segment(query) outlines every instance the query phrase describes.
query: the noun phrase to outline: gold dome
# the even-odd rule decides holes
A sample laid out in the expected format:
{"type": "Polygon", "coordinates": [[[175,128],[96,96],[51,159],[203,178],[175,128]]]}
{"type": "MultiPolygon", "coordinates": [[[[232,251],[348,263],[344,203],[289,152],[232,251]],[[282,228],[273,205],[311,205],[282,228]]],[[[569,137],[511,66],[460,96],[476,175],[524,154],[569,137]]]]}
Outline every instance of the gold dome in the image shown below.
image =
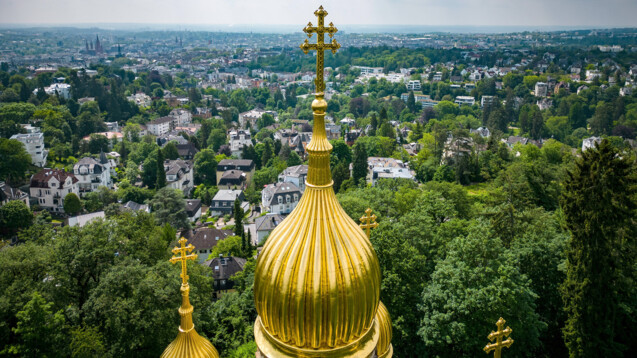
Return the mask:
{"type": "Polygon", "coordinates": [[[377,351],[378,358],[391,358],[393,354],[393,347],[391,343],[392,335],[392,329],[391,318],[387,309],[383,303],[380,301],[376,315],[376,320],[379,326],[380,330],[380,336],[376,349],[377,347],[376,353],[377,351]]]}
{"type": "Polygon", "coordinates": [[[379,328],[374,319],[379,302],[380,274],[378,260],[370,242],[362,230],[344,211],[337,200],[332,187],[333,183],[329,166],[331,146],[326,137],[323,118],[327,104],[319,93],[312,105],[314,112],[314,131],[311,141],[306,149],[309,153],[309,165],[305,192],[296,208],[270,235],[257,262],[254,290],[256,308],[259,315],[255,324],[255,338],[260,351],[268,357],[367,357],[371,355],[379,338],[379,328]]]}
{"type": "Polygon", "coordinates": [[[213,345],[205,338],[200,336],[195,330],[192,317],[192,313],[194,309],[189,300],[189,288],[186,262],[189,260],[195,260],[198,255],[190,253],[194,250],[194,246],[190,244],[186,246],[187,240],[182,237],[179,241],[180,247],[173,248],[172,252],[179,256],[173,256],[169,261],[173,263],[181,263],[182,274],[181,272],[182,284],[180,289],[182,296],[182,305],[178,310],[181,318],[178,335],[176,339],[169,344],[162,354],[160,358],[219,358],[219,354],[213,345]]]}

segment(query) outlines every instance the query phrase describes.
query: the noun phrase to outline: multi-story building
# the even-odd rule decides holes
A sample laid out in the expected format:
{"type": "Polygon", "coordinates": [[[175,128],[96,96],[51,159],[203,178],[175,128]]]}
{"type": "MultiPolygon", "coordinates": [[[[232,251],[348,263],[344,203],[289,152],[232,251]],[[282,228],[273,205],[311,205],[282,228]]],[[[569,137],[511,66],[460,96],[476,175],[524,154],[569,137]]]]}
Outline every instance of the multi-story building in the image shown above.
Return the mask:
{"type": "Polygon", "coordinates": [[[110,165],[104,153],[101,153],[99,161],[90,157],[85,157],[79,160],[73,167],[73,173],[78,180],[78,186],[79,194],[83,196],[91,192],[95,191],[101,186],[112,188],[110,165]]]}
{"type": "Polygon", "coordinates": [[[289,214],[297,205],[302,195],[300,189],[292,183],[284,183],[278,183],[267,185],[262,191],[262,206],[264,211],[277,214],[289,214]]]}
{"type": "Polygon", "coordinates": [[[159,136],[167,133],[171,130],[173,122],[173,117],[165,116],[167,117],[161,117],[147,123],[146,126],[148,133],[153,134],[151,135],[159,136]]]}
{"type": "Polygon", "coordinates": [[[548,94],[548,87],[547,83],[541,82],[537,82],[535,85],[535,96],[538,97],[546,97],[548,94]]]}
{"type": "Polygon", "coordinates": [[[248,126],[256,130],[257,128],[257,121],[265,114],[272,115],[275,120],[277,119],[278,113],[274,111],[267,111],[260,109],[255,109],[245,112],[239,114],[239,122],[242,128],[248,128],[248,126]]]}
{"type": "Polygon", "coordinates": [[[484,108],[485,105],[490,105],[494,103],[495,97],[493,96],[483,95],[481,99],[481,108],[484,108]]]}
{"type": "Polygon", "coordinates": [[[17,134],[13,135],[10,139],[14,139],[20,141],[24,145],[26,150],[31,157],[31,161],[33,165],[40,167],[44,167],[46,163],[48,152],[44,147],[44,138],[43,133],[37,132],[33,132],[35,133],[17,134]]]}
{"type": "Polygon", "coordinates": [[[174,127],[183,126],[190,124],[192,121],[192,113],[187,110],[180,108],[175,108],[177,109],[173,109],[169,114],[170,115],[168,116],[173,118],[173,123],[174,127]]]}
{"type": "Polygon", "coordinates": [[[464,105],[473,106],[475,103],[475,98],[471,96],[457,96],[455,100],[455,103],[461,106],[464,105]]]}
{"type": "Polygon", "coordinates": [[[246,130],[234,130],[229,133],[230,138],[229,142],[232,155],[241,158],[242,150],[244,146],[253,146],[250,132],[246,130]]]}
{"type": "Polygon", "coordinates": [[[210,206],[210,212],[212,216],[228,215],[232,214],[235,200],[238,199],[242,202],[246,199],[245,198],[242,190],[227,190],[223,189],[219,190],[213,199],[210,206]]]}
{"type": "Polygon", "coordinates": [[[278,181],[281,183],[293,183],[299,188],[301,192],[304,192],[305,186],[305,181],[307,177],[308,165],[296,165],[298,166],[287,167],[278,177],[278,181]]]}
{"type": "Polygon", "coordinates": [[[46,168],[33,175],[30,181],[30,195],[32,199],[36,199],[39,206],[50,211],[58,213],[64,213],[63,202],[64,198],[70,193],[74,193],[79,196],[78,179],[72,173],[68,173],[63,170],[57,169],[50,169],[46,168]]]}
{"type": "Polygon", "coordinates": [[[221,230],[209,227],[203,227],[197,228],[182,233],[182,235],[188,239],[188,243],[193,245],[195,248],[194,253],[198,254],[198,260],[200,264],[207,260],[209,255],[214,247],[218,244],[218,242],[223,240],[227,237],[233,235],[232,230],[221,230]]]}
{"type": "Polygon", "coordinates": [[[180,159],[174,160],[166,160],[164,163],[164,168],[166,175],[166,186],[175,189],[182,190],[187,196],[194,187],[193,166],[191,162],[180,159]]]}
{"type": "Polygon", "coordinates": [[[410,80],[407,84],[407,90],[412,91],[420,91],[421,89],[421,84],[419,80],[410,80]]]}

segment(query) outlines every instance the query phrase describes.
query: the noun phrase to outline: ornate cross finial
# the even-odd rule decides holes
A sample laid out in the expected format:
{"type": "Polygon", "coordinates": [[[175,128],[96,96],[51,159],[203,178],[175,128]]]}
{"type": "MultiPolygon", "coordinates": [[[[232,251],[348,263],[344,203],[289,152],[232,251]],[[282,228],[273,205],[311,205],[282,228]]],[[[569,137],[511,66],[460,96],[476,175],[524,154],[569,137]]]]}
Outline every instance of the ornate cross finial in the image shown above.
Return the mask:
{"type": "Polygon", "coordinates": [[[300,47],[306,55],[311,50],[317,50],[317,62],[315,86],[316,86],[316,93],[321,93],[325,90],[324,77],[324,50],[331,50],[333,54],[341,47],[334,38],[330,43],[324,43],[324,36],[326,32],[331,39],[338,30],[331,22],[328,27],[324,27],[324,19],[328,14],[321,5],[314,13],[318,19],[318,26],[314,27],[310,21],[303,31],[307,34],[308,38],[312,37],[313,33],[317,34],[317,44],[310,44],[307,38],[300,47]]]}
{"type": "Polygon", "coordinates": [[[359,224],[360,227],[364,230],[365,230],[367,236],[370,237],[370,230],[377,227],[378,223],[376,222],[377,216],[373,214],[372,215],[372,210],[371,208],[367,208],[365,212],[366,215],[365,215],[360,218],[361,224],[359,224]]]}
{"type": "Polygon", "coordinates": [[[183,236],[178,242],[181,246],[177,246],[172,249],[172,253],[179,256],[173,256],[169,261],[174,264],[181,261],[182,267],[182,271],[180,276],[182,279],[182,285],[187,285],[189,276],[187,274],[187,260],[195,260],[199,255],[190,253],[196,248],[191,244],[186,245],[187,240],[183,236]]]}
{"type": "Polygon", "coordinates": [[[504,325],[506,322],[501,316],[496,324],[497,326],[497,332],[492,331],[487,337],[492,343],[495,338],[496,342],[495,343],[487,344],[484,349],[487,354],[494,350],[494,358],[501,358],[501,351],[503,347],[509,348],[515,340],[509,338],[504,341],[502,339],[509,336],[513,330],[507,326],[506,329],[503,329],[504,325]]]}

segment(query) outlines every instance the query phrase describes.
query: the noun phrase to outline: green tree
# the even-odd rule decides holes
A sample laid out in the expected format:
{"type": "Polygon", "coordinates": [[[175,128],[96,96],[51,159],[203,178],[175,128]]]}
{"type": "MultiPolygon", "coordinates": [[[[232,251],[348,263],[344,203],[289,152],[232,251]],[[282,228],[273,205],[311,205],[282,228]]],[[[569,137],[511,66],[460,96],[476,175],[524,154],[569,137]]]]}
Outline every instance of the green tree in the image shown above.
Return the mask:
{"type": "Polygon", "coordinates": [[[229,236],[222,240],[220,240],[210,253],[209,258],[213,258],[222,255],[226,257],[229,256],[237,256],[239,257],[243,256],[243,247],[242,240],[241,236],[233,235],[234,236],[229,236]]]}
{"type": "Polygon", "coordinates": [[[339,162],[334,168],[332,172],[333,181],[334,181],[333,187],[335,192],[338,193],[343,182],[351,177],[350,176],[349,165],[344,162],[339,162]]]}
{"type": "Polygon", "coordinates": [[[24,146],[20,141],[12,139],[0,138],[0,174],[4,180],[11,185],[15,185],[19,184],[24,180],[26,171],[31,163],[31,158],[24,146]]]}
{"type": "Polygon", "coordinates": [[[74,215],[78,213],[82,210],[82,204],[79,198],[76,194],[71,192],[71,193],[67,194],[64,199],[63,205],[65,213],[69,214],[70,215],[74,215]]]}
{"type": "Polygon", "coordinates": [[[363,143],[357,143],[354,145],[353,156],[353,164],[352,177],[355,184],[357,185],[365,182],[367,176],[368,170],[368,166],[367,159],[368,161],[367,151],[363,143]]]}
{"type": "Polygon", "coordinates": [[[179,153],[174,141],[169,141],[162,149],[163,153],[166,159],[173,160],[175,160],[179,158],[179,153]]]}
{"type": "Polygon", "coordinates": [[[418,110],[415,100],[414,92],[410,90],[407,102],[407,108],[408,108],[410,112],[414,113],[418,110]]]}
{"type": "Polygon", "coordinates": [[[0,233],[6,237],[10,237],[16,234],[19,230],[27,228],[33,223],[33,214],[27,205],[23,201],[13,200],[0,207],[0,233]]]}
{"type": "Polygon", "coordinates": [[[164,165],[164,157],[163,150],[158,148],[157,152],[156,167],[157,171],[156,176],[156,182],[155,187],[156,189],[160,189],[166,186],[166,175],[164,165]]]}
{"type": "Polygon", "coordinates": [[[510,349],[512,356],[534,356],[533,351],[539,344],[540,331],[545,327],[535,312],[535,302],[536,296],[530,288],[530,283],[527,277],[519,272],[514,258],[502,251],[502,242],[490,232],[488,226],[477,223],[470,227],[468,236],[455,238],[449,244],[446,257],[437,264],[430,281],[424,289],[421,309],[423,314],[422,325],[419,334],[423,339],[430,355],[462,357],[473,357],[480,353],[485,344],[485,337],[474,332],[489,332],[499,317],[506,317],[507,323],[517,332],[515,343],[510,349]]]}
{"type": "Polygon", "coordinates": [[[71,331],[71,342],[69,348],[71,352],[71,357],[76,358],[90,358],[98,356],[104,356],[106,353],[106,349],[103,343],[103,338],[100,332],[94,327],[89,326],[85,327],[76,328],[71,331]]]}
{"type": "Polygon", "coordinates": [[[391,124],[388,122],[384,122],[380,127],[378,131],[377,135],[383,137],[387,137],[393,139],[396,137],[395,131],[391,124]]]}
{"type": "Polygon", "coordinates": [[[287,166],[296,166],[302,164],[303,162],[299,155],[295,152],[297,151],[291,151],[289,156],[286,162],[287,164],[287,166]]]}
{"type": "Polygon", "coordinates": [[[225,130],[220,128],[216,128],[211,130],[207,143],[209,148],[213,149],[214,152],[218,152],[221,146],[227,143],[227,138],[225,130]]]}
{"type": "Polygon", "coordinates": [[[202,183],[208,185],[216,185],[216,178],[217,162],[215,158],[215,152],[210,149],[204,149],[197,153],[194,158],[194,176],[196,184],[202,183]]]}
{"type": "Polygon", "coordinates": [[[634,351],[636,347],[635,317],[634,313],[637,307],[634,299],[636,295],[634,281],[636,276],[634,258],[637,253],[634,239],[637,235],[635,221],[636,174],[634,161],[625,155],[621,155],[606,139],[598,147],[585,151],[565,180],[563,196],[561,202],[567,226],[571,233],[567,248],[567,276],[561,289],[567,315],[564,337],[570,357],[582,357],[621,356],[630,349],[634,351]]]}
{"type": "Polygon", "coordinates": [[[169,223],[172,227],[180,229],[186,229],[191,227],[187,216],[185,202],[181,191],[165,187],[157,191],[150,203],[158,225],[165,223],[169,223]]]}
{"type": "Polygon", "coordinates": [[[65,339],[63,331],[65,321],[62,310],[54,313],[52,309],[53,303],[48,301],[37,292],[33,292],[31,299],[16,316],[18,321],[16,327],[12,329],[18,338],[18,344],[9,347],[9,352],[24,357],[63,357],[65,339]]]}

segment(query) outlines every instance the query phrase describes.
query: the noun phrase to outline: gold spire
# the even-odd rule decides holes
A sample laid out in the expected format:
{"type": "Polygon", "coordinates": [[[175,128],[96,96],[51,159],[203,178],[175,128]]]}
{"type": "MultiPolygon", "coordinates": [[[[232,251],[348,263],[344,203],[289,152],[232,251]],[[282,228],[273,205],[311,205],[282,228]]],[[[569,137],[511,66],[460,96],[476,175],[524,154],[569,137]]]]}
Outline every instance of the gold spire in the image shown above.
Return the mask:
{"type": "Polygon", "coordinates": [[[173,256],[170,260],[171,263],[181,262],[181,274],[182,282],[180,291],[182,295],[182,304],[178,311],[181,317],[181,321],[177,338],[167,347],[161,356],[163,358],[218,358],[219,354],[212,344],[206,338],[202,337],[195,331],[192,317],[193,307],[189,301],[189,288],[187,270],[187,260],[195,260],[198,255],[190,253],[194,250],[193,244],[185,245],[187,241],[183,236],[179,241],[180,246],[173,248],[172,252],[177,256],[173,256]]]}
{"type": "Polygon", "coordinates": [[[483,350],[487,353],[494,351],[494,358],[501,358],[501,351],[503,347],[509,348],[513,344],[514,340],[509,338],[504,341],[501,340],[505,337],[508,337],[512,332],[511,328],[507,326],[506,329],[503,329],[504,325],[506,322],[501,316],[496,323],[497,327],[497,331],[493,331],[489,334],[487,338],[491,341],[496,340],[496,343],[487,344],[483,350]]]}
{"type": "Polygon", "coordinates": [[[314,115],[313,136],[306,149],[310,153],[305,192],[296,208],[270,235],[258,259],[254,287],[255,304],[258,314],[255,324],[255,339],[261,354],[269,358],[292,357],[371,357],[380,338],[380,328],[375,319],[379,303],[380,275],[378,260],[370,242],[361,229],[344,211],[337,200],[332,187],[333,183],[329,166],[332,147],[326,136],[324,121],[327,104],[323,97],[323,50],[335,51],[340,47],[335,40],[330,44],[324,44],[324,33],[332,35],[337,31],[332,24],[326,28],[323,21],[327,13],[322,7],[314,13],[318,18],[318,27],[309,24],[304,30],[310,38],[313,32],[318,35],[317,44],[304,43],[301,47],[304,51],[317,50],[317,74],[315,99],[312,104],[314,115]]]}
{"type": "Polygon", "coordinates": [[[378,342],[376,351],[379,358],[391,358],[393,355],[393,347],[391,343],[392,335],[392,328],[391,319],[389,313],[387,309],[382,302],[379,302],[378,310],[376,316],[376,321],[378,322],[380,329],[380,337],[378,342]]]}
{"type": "Polygon", "coordinates": [[[365,215],[363,216],[359,219],[361,223],[359,225],[365,232],[368,238],[370,237],[370,230],[377,227],[378,223],[376,222],[377,216],[374,214],[372,214],[372,209],[368,207],[365,211],[365,215]]]}

